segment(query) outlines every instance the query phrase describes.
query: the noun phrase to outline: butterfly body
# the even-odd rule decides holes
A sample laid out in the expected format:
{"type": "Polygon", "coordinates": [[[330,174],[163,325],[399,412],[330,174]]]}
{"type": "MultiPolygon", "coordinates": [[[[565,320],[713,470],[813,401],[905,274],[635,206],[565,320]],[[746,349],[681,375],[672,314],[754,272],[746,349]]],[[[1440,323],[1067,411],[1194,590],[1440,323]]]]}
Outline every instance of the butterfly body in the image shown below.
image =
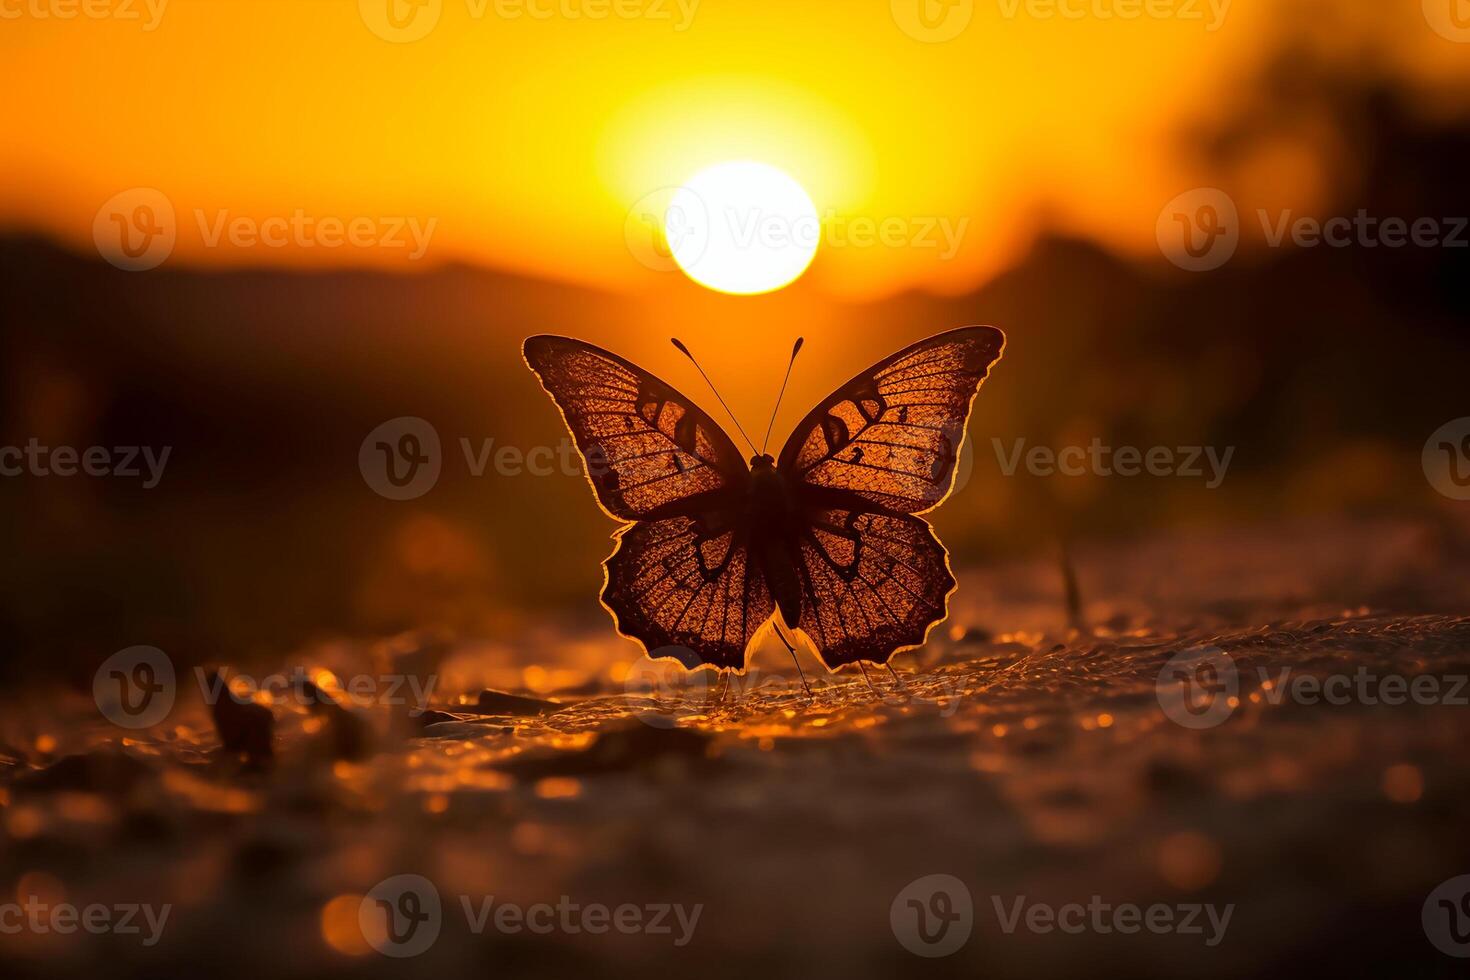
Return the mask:
{"type": "Polygon", "coordinates": [[[602,599],[621,633],[641,643],[650,656],[672,656],[688,667],[744,668],[749,647],[775,614],[810,641],[830,668],[859,661],[884,663],[897,651],[918,646],[944,616],[955,584],[945,550],[922,515],[950,493],[972,400],[1004,346],[1004,335],[992,327],[969,327],[940,334],[906,348],[855,377],[811,410],[775,458],[759,452],[747,463],[726,434],[703,411],[669,385],[613,353],[567,337],[539,336],[525,342],[525,359],[558,406],[581,454],[598,501],[609,515],[627,522],[608,561],[602,599]]]}
{"type": "Polygon", "coordinates": [[[798,569],[797,543],[803,526],[803,517],[796,489],[776,468],[774,459],[767,454],[752,458],[749,482],[749,517],[753,555],[777,606],[786,622],[794,625],[800,622],[801,600],[801,584],[798,569]]]}

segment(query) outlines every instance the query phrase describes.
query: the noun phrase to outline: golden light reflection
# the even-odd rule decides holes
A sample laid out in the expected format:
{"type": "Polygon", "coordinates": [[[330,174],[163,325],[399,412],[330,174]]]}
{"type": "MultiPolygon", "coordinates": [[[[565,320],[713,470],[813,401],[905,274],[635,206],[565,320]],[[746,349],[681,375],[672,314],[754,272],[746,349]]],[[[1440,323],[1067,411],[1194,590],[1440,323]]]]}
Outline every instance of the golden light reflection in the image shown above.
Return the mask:
{"type": "Polygon", "coordinates": [[[45,815],[38,807],[27,805],[12,805],[5,815],[5,826],[9,835],[19,840],[24,840],[36,837],[45,827],[45,815]]]}
{"type": "Polygon", "coordinates": [[[333,898],[323,906],[320,916],[320,928],[323,939],[333,950],[348,956],[361,956],[370,953],[372,949],[362,932],[359,920],[360,906],[364,896],[357,894],[343,894],[333,898]]]}
{"type": "Polygon", "coordinates": [[[1416,765],[1400,763],[1389,767],[1384,771],[1381,782],[1382,789],[1386,797],[1395,803],[1408,804],[1417,802],[1423,796],[1424,784],[1422,772],[1416,765]]]}
{"type": "Polygon", "coordinates": [[[581,795],[582,785],[580,781],[575,779],[562,777],[548,777],[538,781],[535,786],[536,795],[544,799],[570,799],[581,795]]]}
{"type": "Polygon", "coordinates": [[[1214,881],[1222,868],[1223,858],[1219,845],[1209,836],[1193,831],[1184,831],[1169,836],[1160,844],[1158,861],[1161,876],[1173,886],[1184,891],[1196,891],[1214,881]]]}
{"type": "Polygon", "coordinates": [[[31,900],[39,900],[40,904],[53,905],[66,901],[66,889],[64,883],[54,875],[38,871],[31,871],[23,874],[18,878],[15,890],[15,898],[18,903],[24,904],[31,900]]]}

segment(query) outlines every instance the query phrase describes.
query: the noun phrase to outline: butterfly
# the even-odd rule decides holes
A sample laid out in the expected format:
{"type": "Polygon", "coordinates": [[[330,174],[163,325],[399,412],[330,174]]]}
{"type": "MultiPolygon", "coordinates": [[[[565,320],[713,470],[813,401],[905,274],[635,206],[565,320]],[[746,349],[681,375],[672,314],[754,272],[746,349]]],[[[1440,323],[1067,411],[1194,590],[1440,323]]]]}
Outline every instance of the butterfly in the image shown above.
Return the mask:
{"type": "Polygon", "coordinates": [[[851,663],[885,664],[893,654],[922,645],[931,629],[944,619],[955,585],[946,550],[923,515],[950,494],[973,400],[1005,347],[1004,333],[990,326],[971,326],[938,334],[897,351],[840,387],[805,415],[776,458],[759,451],[747,462],[731,438],[699,407],[669,384],[614,353],[578,340],[543,334],[524,341],[523,356],[564,417],[600,506],[611,517],[629,523],[615,534],[616,548],[606,561],[602,598],[619,634],[639,642],[651,658],[672,657],[688,668],[744,669],[749,651],[768,623],[792,650],[782,624],[805,637],[831,671],[851,663]]]}

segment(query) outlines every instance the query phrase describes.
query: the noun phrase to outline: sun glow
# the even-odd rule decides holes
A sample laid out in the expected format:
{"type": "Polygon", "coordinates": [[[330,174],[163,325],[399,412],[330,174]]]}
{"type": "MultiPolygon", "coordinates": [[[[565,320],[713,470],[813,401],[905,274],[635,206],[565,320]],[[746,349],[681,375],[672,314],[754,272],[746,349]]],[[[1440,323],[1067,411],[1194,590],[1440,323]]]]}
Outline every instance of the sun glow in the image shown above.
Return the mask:
{"type": "Polygon", "coordinates": [[[792,177],[771,165],[750,161],[732,161],[711,166],[695,174],[675,192],[664,218],[664,236],[675,262],[693,280],[713,290],[736,294],[756,294],[778,289],[797,279],[813,261],[821,235],[821,222],[810,196],[792,177]]]}

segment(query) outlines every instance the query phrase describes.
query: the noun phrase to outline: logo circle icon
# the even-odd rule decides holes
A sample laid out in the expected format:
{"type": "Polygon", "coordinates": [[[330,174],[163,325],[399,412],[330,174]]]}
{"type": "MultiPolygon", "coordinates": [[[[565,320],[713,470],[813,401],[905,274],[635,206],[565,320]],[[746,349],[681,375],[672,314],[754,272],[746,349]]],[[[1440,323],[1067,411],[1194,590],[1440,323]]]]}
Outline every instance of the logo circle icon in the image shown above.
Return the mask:
{"type": "Polygon", "coordinates": [[[1421,0],[1425,18],[1432,30],[1447,40],[1458,43],[1470,43],[1470,12],[1465,9],[1464,0],[1421,0]]]}
{"type": "Polygon", "coordinates": [[[381,954],[395,958],[415,957],[427,951],[437,941],[442,925],[442,908],[439,894],[433,883],[421,875],[403,874],[385,879],[364,896],[359,906],[359,927],[365,940],[381,954]]]}
{"type": "Polygon", "coordinates": [[[628,250],[639,263],[655,271],[668,272],[677,270],[679,266],[674,257],[676,252],[689,261],[697,260],[707,249],[711,232],[708,208],[697,194],[680,187],[664,187],[644,195],[631,206],[625,219],[624,236],[628,250]]]}
{"type": "Polygon", "coordinates": [[[1210,271],[1223,265],[1235,254],[1240,238],[1240,225],[1237,208],[1232,198],[1221,189],[1203,187],[1187,191],[1170,200],[1160,212],[1156,224],[1156,239],[1162,254],[1173,264],[1188,271],[1210,271]]]}
{"type": "Polygon", "coordinates": [[[363,440],[359,450],[358,463],[363,479],[372,490],[387,499],[401,501],[415,499],[424,495],[436,485],[442,469],[442,455],[438,433],[432,424],[421,418],[405,415],[380,424],[363,440]]]}
{"type": "Polygon", "coordinates": [[[1185,649],[1171,657],[1161,670],[1156,681],[1156,697],[1166,717],[1182,727],[1199,730],[1215,727],[1223,723],[1235,710],[1239,689],[1238,671],[1232,658],[1222,650],[1212,645],[1185,649]]]}
{"type": "Polygon", "coordinates": [[[143,729],[160,723],[167,717],[174,704],[177,692],[174,666],[170,658],[160,649],[145,644],[120,650],[107,658],[94,674],[93,689],[94,700],[103,716],[120,727],[131,729],[143,729]]]}
{"type": "Polygon", "coordinates": [[[148,271],[163,263],[173,251],[177,240],[177,224],[174,207],[166,195],[154,188],[138,187],[119,192],[103,204],[94,218],[93,235],[99,254],[112,265],[126,271],[148,271]]]}
{"type": "MultiPolygon", "coordinates": [[[[975,457],[974,440],[969,438],[961,426],[955,430],[942,433],[943,437],[948,440],[948,446],[952,448],[957,440],[959,444],[959,449],[953,460],[953,471],[950,475],[950,480],[937,483],[930,483],[923,492],[927,503],[933,506],[960,493],[968,484],[974,472],[975,457]]],[[[919,453],[917,461],[925,465],[935,462],[933,453],[919,453]]]]}
{"type": "Polygon", "coordinates": [[[411,43],[421,40],[434,30],[442,16],[443,0],[358,0],[359,12],[363,21],[372,33],[391,43],[411,43]]]}
{"type": "Polygon", "coordinates": [[[1434,432],[1425,443],[1421,461],[1425,475],[1432,487],[1443,496],[1456,500],[1470,500],[1470,417],[1462,417],[1446,423],[1434,432]]]}
{"type": "Polygon", "coordinates": [[[954,39],[968,27],[974,15],[974,0],[890,0],[891,13],[896,24],[903,32],[916,40],[926,43],[941,43],[954,39]]]}
{"type": "Polygon", "coordinates": [[[670,645],[655,649],[631,666],[624,684],[626,696],[651,700],[651,705],[635,714],[639,720],[655,728],[675,728],[681,719],[704,713],[712,701],[717,684],[717,672],[706,669],[697,669],[700,661],[686,646],[670,645]]]}
{"type": "Polygon", "coordinates": [[[953,954],[965,945],[972,931],[974,915],[972,898],[964,882],[949,874],[931,874],[915,880],[900,891],[890,906],[890,924],[895,937],[904,948],[915,955],[927,958],[939,958],[953,954]]]}
{"type": "Polygon", "coordinates": [[[1470,958],[1470,874],[1453,877],[1441,883],[1427,896],[1421,912],[1422,925],[1428,939],[1440,952],[1455,958],[1470,958]]]}

